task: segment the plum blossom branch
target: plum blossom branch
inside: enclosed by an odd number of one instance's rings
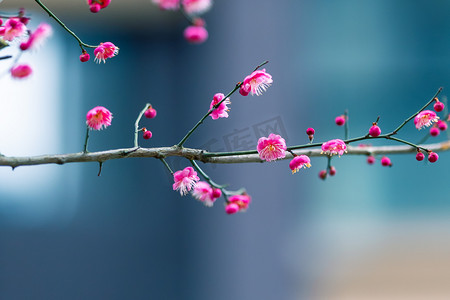
[[[83,152],[64,154],[16,157],[12,156],[0,156],[0,166],[7,166],[12,167],[51,164],[57,164],[62,165],[68,163],[103,162],[116,159],[133,158],[154,158],[158,159],[175,156],[179,157],[183,157],[189,160],[201,161],[205,163],[224,164],[263,162],[256,151],[246,154],[236,152],[232,152],[222,155],[223,153],[208,153],[201,149],[183,148],[173,147],[143,148],[127,148],[85,153]],[[348,147],[346,155],[363,155],[396,154],[415,153],[417,149],[408,145],[398,145],[396,146],[384,146]],[[421,148],[434,152],[448,151],[450,148],[450,141],[443,141],[445,142],[422,145]],[[297,155],[307,155],[313,157],[324,157],[320,149],[297,149],[291,151]],[[286,155],[285,159],[290,159],[293,155]]]
[[[217,108],[225,101],[242,86],[243,82],[238,82],[232,91],[231,91],[219,102],[212,107],[196,124],[184,137],[177,145],[178,147],[182,147],[183,145],[186,141],[195,131],[204,121],[208,116],[212,114],[213,111]],[[257,66],[254,70],[255,71],[257,70],[269,62],[267,60]]]
[[[190,160],[191,163],[196,171],[199,172],[210,185],[216,188],[220,188],[221,189],[225,187],[223,186],[218,184],[213,181],[200,167],[195,160]]]
[[[177,147],[182,147],[183,145],[186,141],[195,131],[214,110],[216,108],[230,96],[239,89],[242,84],[243,83],[239,82],[232,91],[228,93],[225,97],[206,113],[197,123],[184,137],[177,145]]]
[[[96,45],[90,45],[85,43],[71,30],[50,10],[39,0],[35,0],[35,1],[44,11],[48,13],[51,18],[52,18],[64,29],[77,40],[81,48],[83,49],[83,46],[89,48],[95,48],[98,46]]]
[[[432,98],[418,111],[407,119],[392,132],[391,135],[393,135],[395,134],[404,126],[411,120],[415,117],[422,111],[430,104],[434,101],[437,96],[439,95],[443,88],[441,86]]]

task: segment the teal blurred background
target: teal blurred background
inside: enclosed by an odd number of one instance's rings
[[[450,299],[450,242],[450,203],[448,193],[449,153],[440,153],[440,160],[434,164],[416,162],[414,155],[392,155],[393,168],[367,164],[364,157],[348,156],[332,159],[338,174],[322,182],[317,175],[326,165],[326,158],[312,158],[312,167],[291,176],[287,161],[266,164],[202,165],[214,181],[236,188],[246,187],[253,201],[247,213],[227,216],[220,200],[213,208],[206,208],[190,196],[182,197],[172,190],[172,178],[159,161],[152,159],[130,159],[105,162],[100,178],[97,164],[72,164],[0,169],[0,299],[413,299]],[[114,112],[111,128],[91,134],[90,151],[133,146],[134,121],[146,102],[151,102],[158,111],[158,118],[141,122],[154,133],[152,140],[139,142],[144,147],[169,146],[177,143],[208,109],[214,93],[226,93],[263,61],[271,61],[266,67],[275,83],[260,97],[233,95],[229,119],[209,120],[187,142],[186,147],[205,147],[212,151],[253,149],[256,145],[258,130],[279,129],[290,145],[307,143],[306,128],[315,127],[317,142],[344,137],[343,129],[334,125],[334,118],[349,110],[350,137],[363,136],[379,115],[381,131],[389,132],[421,107],[442,85],[444,98],[450,85],[450,1],[368,1],[362,0],[320,1],[217,0],[205,17],[210,39],[203,45],[188,45],[181,36],[187,22],[177,13],[160,11],[149,1],[130,1],[127,6],[115,2],[95,16],[82,1],[55,5],[55,12],[89,45],[110,40],[120,47],[120,54],[103,65],[80,63],[78,43],[39,10],[33,1],[23,1],[33,16],[31,28],[44,20],[54,26],[54,37],[36,53],[23,55],[21,61],[34,65],[33,77],[22,82],[0,78],[0,152],[6,155],[33,155],[82,151],[86,111],[100,104]],[[427,133],[408,124],[398,136],[416,142]],[[189,162],[177,158],[168,160],[175,170],[186,167]],[[4,0],[0,9],[12,9],[17,2]],[[444,141],[445,133],[430,142]],[[235,142],[238,135],[246,138]]]

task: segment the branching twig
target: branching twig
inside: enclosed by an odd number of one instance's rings
[[[72,31],[51,11],[39,0],[35,0],[35,1],[44,11],[48,13],[51,18],[55,19],[56,22],[62,27],[77,40],[81,48],[82,50],[83,48],[83,46],[89,48],[95,48],[99,46],[97,45],[90,45],[85,43]]]

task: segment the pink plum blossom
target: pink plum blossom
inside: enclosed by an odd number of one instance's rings
[[[173,175],[174,179],[173,190],[179,190],[180,194],[183,196],[185,195],[195,187],[197,183],[200,179],[197,175],[197,172],[191,167],[187,167],[182,170],[176,171]]]
[[[422,129],[423,127],[427,127],[431,126],[433,122],[437,122],[439,118],[434,111],[428,110],[423,110],[425,111],[421,111],[419,114],[418,113],[414,119],[414,123],[417,129]]]
[[[302,168],[306,168],[306,167],[310,168],[311,166],[309,157],[305,155],[300,155],[294,157],[289,164],[290,169],[292,170],[292,174],[296,173],[298,171]]]
[[[20,20],[20,18],[9,18],[1,29],[0,31],[0,35],[2,35],[4,40],[8,41],[12,41],[13,39],[22,35],[26,32],[26,27]]]
[[[183,8],[187,14],[201,14],[205,12],[211,8],[212,2],[211,0],[182,0],[182,2]]]
[[[112,115],[112,114],[109,110],[104,107],[100,106],[97,106],[92,109],[87,113],[86,118],[86,123],[88,127],[92,130],[100,130],[107,127],[111,125]]]
[[[213,120],[215,120],[219,118],[228,118],[229,115],[228,115],[227,111],[229,110],[227,106],[227,105],[231,104],[230,100],[231,99],[227,98],[216,108],[214,109],[210,115],[211,116]],[[221,93],[216,93],[214,96],[212,101],[210,105],[210,111],[216,105],[224,99],[225,95]]]
[[[184,31],[183,35],[185,39],[189,42],[194,44],[198,44],[202,43],[206,41],[208,37],[208,31],[202,26],[188,26]]]
[[[285,152],[287,148],[285,140],[279,135],[271,133],[268,137],[262,137],[258,140],[257,149],[259,156],[261,160],[272,161],[285,157],[286,153]]]
[[[152,0],[152,2],[158,5],[161,10],[175,10],[179,9],[180,5],[180,0]]]
[[[45,23],[41,23],[38,27],[35,32],[31,33],[27,41],[20,44],[20,49],[24,51],[25,50],[32,48],[38,48],[45,40],[47,38],[52,34],[52,30],[51,26]]]
[[[102,43],[94,50],[95,60],[95,61],[99,63],[103,60],[104,64],[107,58],[111,58],[117,55],[119,51],[119,48],[112,43],[110,42],[104,42],[106,43]]]
[[[322,153],[324,153],[330,156],[337,154],[340,156],[344,154],[347,150],[347,146],[346,146],[345,142],[339,139],[335,139],[327,142],[323,143],[321,149],[322,149]]]
[[[193,197],[202,202],[205,206],[210,207],[212,207],[214,203],[218,197],[214,197],[214,191],[210,184],[204,181],[199,181],[196,185],[191,193]]]
[[[273,82],[271,75],[265,72],[265,69],[261,70],[257,70],[252,73],[244,79],[239,91],[242,96],[246,96],[250,93],[258,96],[262,94]]]
[[[29,65],[25,64],[20,64],[22,65],[17,65],[11,68],[10,73],[11,71],[11,76],[14,78],[23,78],[27,77],[32,73],[32,69]]]
[[[245,194],[235,195],[231,196],[228,200],[228,203],[225,208],[227,214],[233,214],[237,212],[242,212],[246,210],[251,202],[251,198],[248,194],[244,193]]]

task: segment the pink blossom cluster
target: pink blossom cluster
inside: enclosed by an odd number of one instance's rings
[[[7,19],[7,20],[3,26],[0,26],[0,36],[3,40],[7,41],[11,41],[25,34],[27,29],[26,24],[23,23],[20,17],[14,17]]]
[[[195,186],[192,192],[191,193],[193,197],[201,202],[206,206],[208,207],[212,207],[214,203],[217,199],[221,197],[222,193],[220,189],[218,188],[214,188],[208,183],[204,181],[199,181]]]
[[[242,194],[234,195],[229,198],[227,203],[225,207],[225,210],[227,214],[233,214],[237,212],[242,212],[246,210],[251,202],[251,198],[248,194],[244,193]]]
[[[22,41],[19,46],[22,51],[38,48],[44,41],[48,37],[52,34],[51,26],[45,23],[40,24],[34,32],[29,31],[26,26],[30,19],[24,16],[25,12],[22,9],[17,16],[8,18],[3,25],[3,19],[0,19],[0,41],[9,42],[17,40]],[[27,64],[16,64],[9,70],[11,75],[13,78],[22,79],[27,77],[32,74],[32,68]]]
[[[187,167],[182,170],[177,171],[173,174],[174,180],[173,188],[174,192],[175,190],[179,191],[182,196],[186,195],[191,190],[196,187],[197,183],[200,179],[197,175],[197,172],[191,167]]]
[[[191,25],[186,28],[183,33],[184,38],[189,42],[193,44],[198,44],[202,43],[206,41],[208,37],[208,32],[205,27],[205,21],[197,16],[202,14],[206,12],[211,8],[212,4],[212,0],[152,0],[152,2],[158,5],[161,10],[177,10],[182,9],[185,14],[189,16],[188,19],[190,21]]]
[[[105,8],[111,3],[111,0],[87,0],[87,4],[88,4],[92,13],[96,13]]]

